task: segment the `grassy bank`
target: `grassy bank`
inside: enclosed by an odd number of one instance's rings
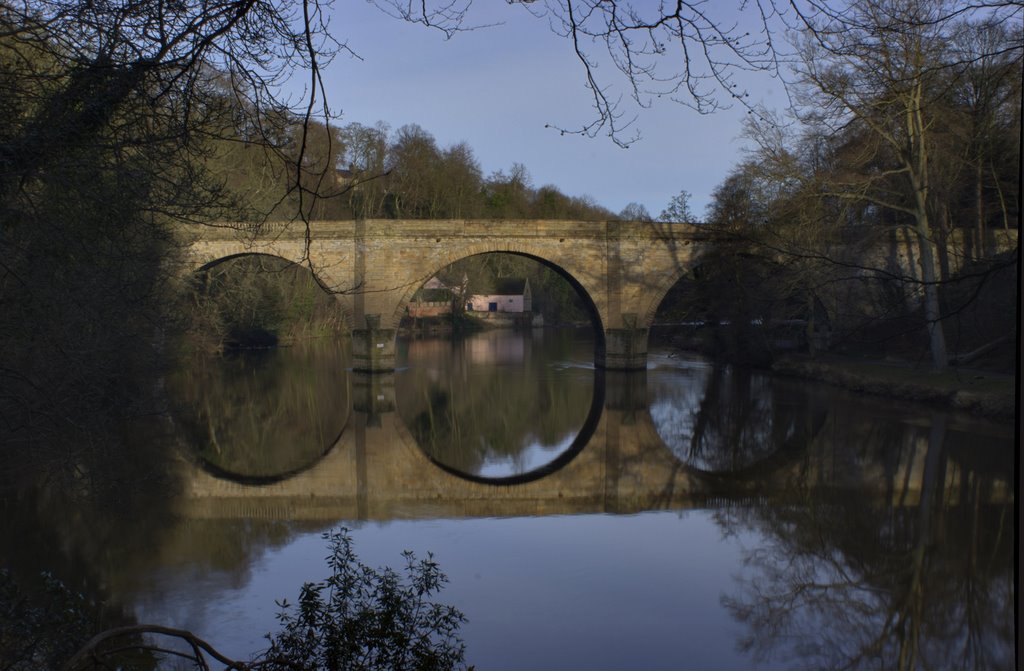
[[[825,382],[855,391],[932,404],[994,419],[1013,419],[1016,412],[1016,381],[1012,375],[952,368],[941,371],[934,371],[910,364],[869,361],[833,356],[812,358],[793,355],[778,359],[771,368],[777,373]]]

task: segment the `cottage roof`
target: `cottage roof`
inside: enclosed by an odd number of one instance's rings
[[[495,281],[495,287],[492,295],[524,295],[528,282],[526,278],[500,278]]]
[[[414,300],[422,302],[443,302],[452,300],[452,292],[446,288],[432,289],[424,288],[417,291],[414,296]]]
[[[432,276],[423,286],[422,289],[449,289],[448,285],[442,282],[440,278],[436,276]]]

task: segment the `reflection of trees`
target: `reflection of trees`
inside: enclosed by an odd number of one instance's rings
[[[181,432],[200,457],[218,469],[242,476],[272,476],[288,473],[309,465],[330,448],[344,426],[350,407],[345,352],[340,342],[329,340],[285,349],[239,353],[224,357],[197,355],[176,371],[169,384],[176,402],[176,419]]]
[[[174,598],[176,592],[189,590],[189,583],[202,583],[209,589],[236,589],[248,584],[254,566],[265,552],[286,546],[298,535],[322,531],[330,523],[317,521],[261,519],[192,519],[173,521],[163,532],[159,544],[144,550],[130,538],[121,545],[127,549],[119,565],[107,567],[106,580],[111,589],[137,602],[144,601],[157,604],[163,612],[176,607],[191,609],[197,604],[187,602],[178,603]],[[187,611],[165,619],[169,622],[182,622],[190,615]],[[163,579],[154,581],[153,576],[159,573]],[[145,600],[138,596],[139,592],[145,593]],[[168,567],[174,567],[173,573],[168,571]],[[166,579],[173,574],[174,580]]]
[[[539,346],[528,347],[523,365],[491,365],[469,362],[465,346],[470,340],[456,342],[447,349],[440,365],[423,366],[414,361],[396,380],[398,407],[403,419],[421,447],[430,457],[447,466],[466,473],[479,473],[483,466],[492,460],[508,460],[522,468],[521,457],[530,446],[554,448],[577,434],[587,417],[593,396],[593,372],[582,369],[553,370],[549,365],[552,359],[563,358],[570,343],[562,333],[555,342],[545,339],[543,356],[538,355]],[[501,338],[529,338],[522,333],[502,332]]]
[[[254,556],[265,547],[283,543],[295,533],[296,525],[255,522],[180,522],[175,516],[181,485],[174,441],[164,415],[123,418],[119,426],[107,425],[106,434],[70,435],[33,461],[31,451],[5,452],[0,474],[3,485],[0,501],[0,538],[0,565],[20,583],[34,588],[41,570],[47,570],[84,598],[89,608],[90,625],[97,628],[133,623],[137,589],[151,590],[154,567],[180,560],[192,569],[225,572],[230,583],[243,581]],[[241,392],[231,389],[228,370],[201,369],[181,372],[168,382],[168,390],[184,393],[195,415],[179,416],[178,426],[202,438],[212,426],[224,446],[232,431],[252,419],[253,431],[240,439],[260,446],[278,439],[280,452],[268,456],[278,462],[264,462],[235,443],[222,453],[224,468],[291,467],[305,459],[303,436],[331,433],[323,426],[308,427],[310,412],[326,409],[331,414],[326,421],[340,422],[329,438],[335,438],[348,412],[347,380],[341,355],[319,353],[296,348],[281,351],[296,360],[287,380],[280,377],[282,364],[268,364],[255,375],[237,359],[227,361],[228,367],[243,368],[248,374]],[[57,448],[64,456],[59,472],[51,468]],[[234,417],[216,413],[218,404],[234,409]],[[263,420],[274,416],[284,418],[272,428]],[[325,449],[322,441],[317,444],[317,456]]]
[[[679,459],[694,467],[711,472],[733,472],[747,467],[775,453],[784,446],[794,441],[807,442],[814,433],[807,416],[810,410],[806,395],[799,387],[741,368],[717,365],[702,375],[695,376],[691,385],[677,385],[667,392],[660,390],[651,412],[660,436]],[[694,393],[702,383],[702,392]]]
[[[32,636],[32,645],[48,646],[47,639],[63,644],[79,645],[98,628],[134,623],[129,603],[111,590],[109,576],[126,565],[126,546],[150,549],[160,544],[172,519],[180,490],[171,443],[158,417],[146,422],[136,417],[111,434],[117,439],[98,443],[88,439],[70,440],[61,446],[67,461],[64,467],[76,476],[68,480],[50,470],[49,455],[36,464],[29,453],[12,455],[23,459],[5,461],[3,467],[12,478],[0,491],[0,570],[7,571],[14,583],[23,586],[29,601],[20,604],[11,593],[0,594],[1,618],[22,619],[21,609],[30,608],[71,616],[66,609],[75,604],[53,601],[53,591],[39,588],[44,570],[66,586],[83,613],[75,630],[65,627],[62,620],[41,621]],[[0,666],[17,663],[17,658],[1,659],[12,651],[6,639],[0,649]],[[10,622],[0,622],[0,638],[14,633],[4,628]],[[141,658],[135,668],[147,668]],[[35,668],[30,661],[20,668]]]
[[[901,468],[886,468],[885,502],[879,502],[873,482],[827,495],[808,495],[797,505],[775,506],[722,515],[719,520],[729,531],[754,530],[765,538],[746,558],[747,574],[740,579],[740,593],[722,599],[735,618],[748,627],[740,646],[760,659],[776,656],[805,668],[837,669],[878,668],[937,668],[978,669],[1010,668],[1013,648],[1012,516],[1010,506],[992,503],[998,484],[992,476],[969,469],[947,458],[945,419],[936,415],[929,430],[908,426],[872,451],[897,455]],[[860,426],[837,432],[835,450],[857,449]],[[905,495],[908,485],[917,497]]]
[[[260,555],[293,541],[296,535],[321,531],[326,523],[293,520],[251,519],[178,519],[167,513],[174,499],[169,497],[162,508],[157,498],[167,493],[154,490],[151,510],[136,505],[117,514],[96,515],[84,508],[69,514],[75,502],[50,497],[34,501],[40,507],[0,505],[0,535],[19,541],[0,544],[0,567],[11,571],[32,598],[24,604],[6,601],[5,576],[0,575],[0,669],[17,660],[9,655],[19,641],[5,640],[4,634],[32,630],[16,620],[16,628],[4,630],[27,607],[49,608],[53,614],[61,616],[34,628],[36,636],[27,643],[60,646],[65,658],[100,630],[156,619],[167,623],[193,623],[217,616],[215,607],[209,615],[204,604],[178,598],[201,584],[210,604],[216,601],[215,593],[245,586]],[[85,617],[73,621],[64,601],[54,601],[48,591],[39,589],[41,567],[61,579],[79,599]],[[128,669],[158,668],[152,657],[135,655]],[[44,668],[31,663],[16,668]],[[157,607],[158,614],[147,611],[150,605]]]

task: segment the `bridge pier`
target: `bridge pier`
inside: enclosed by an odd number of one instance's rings
[[[604,406],[606,410],[620,411],[626,415],[631,416],[647,411],[649,403],[647,389],[647,370],[638,371],[625,371],[609,372],[605,377],[606,388]]]
[[[354,372],[352,379],[352,410],[367,417],[367,425],[374,426],[380,426],[380,416],[387,413],[394,412],[396,408],[395,389],[395,374],[382,371],[368,372]]]
[[[648,328],[625,327],[627,328],[605,328],[604,347],[598,349],[595,362],[598,367],[610,370],[645,370],[647,365],[648,333]]]
[[[380,328],[380,315],[365,315],[366,328],[352,329],[352,346],[353,370],[368,373],[380,373],[395,371],[396,329],[390,328]]]

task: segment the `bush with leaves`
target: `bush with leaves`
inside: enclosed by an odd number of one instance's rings
[[[86,639],[93,623],[88,613],[88,606],[83,596],[72,591],[50,574],[42,574],[42,584],[34,595],[27,592],[7,570],[0,569],[0,669],[7,671],[25,671],[57,667],[58,662],[70,656]]]
[[[94,636],[59,668],[55,663],[71,654],[66,645],[49,653],[51,642],[40,647],[51,663],[49,667],[72,671],[118,668],[123,669],[153,668],[152,656],[160,659],[175,658],[201,669],[209,669],[211,660],[222,664],[225,671],[448,671],[467,668],[464,661],[465,645],[457,633],[465,618],[459,610],[432,600],[448,580],[430,554],[420,561],[410,552],[402,553],[406,561],[404,575],[390,568],[374,569],[360,563],[353,549],[353,542],[348,530],[341,528],[323,534],[331,550],[326,560],[332,574],[323,581],[305,583],[295,608],[286,601],[279,602],[281,631],[267,635],[270,647],[249,661],[232,660],[191,632],[158,625],[140,624],[109,629]],[[0,656],[0,668],[27,669],[33,666],[4,666]],[[22,654],[18,659],[39,660],[39,654],[29,658]],[[61,608],[60,602],[54,602],[49,608]]]
[[[389,670],[414,669],[418,671],[464,668],[464,644],[457,632],[466,617],[456,609],[430,600],[448,580],[430,554],[420,561],[409,550],[403,553],[406,563],[404,577],[389,567],[377,571],[361,563],[355,555],[350,534],[344,528],[325,533],[331,550],[326,560],[333,574],[324,581],[307,583],[302,588],[297,608],[280,601],[282,632],[269,636],[270,647],[258,661],[260,669]]]

